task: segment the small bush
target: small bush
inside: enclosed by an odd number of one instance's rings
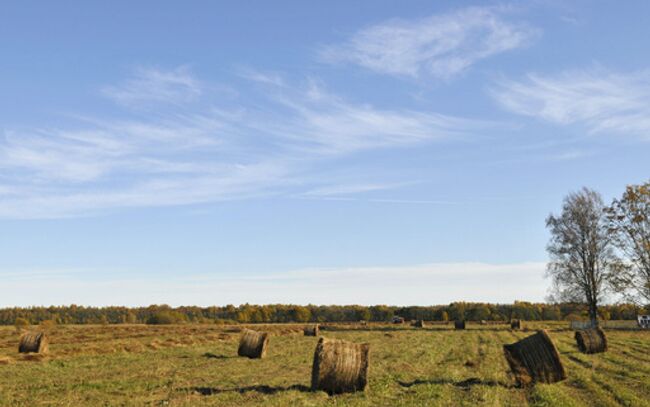
[[[187,316],[179,312],[173,311],[161,311],[151,316],[147,321],[147,324],[158,325],[174,324],[187,323]]]
[[[215,319],[214,322],[214,324],[219,325],[232,325],[237,324],[237,321],[232,320],[228,319]]]
[[[40,322],[40,325],[43,330],[47,332],[51,331],[55,328],[56,324],[57,323],[53,320],[44,320]]]
[[[21,331],[26,328],[30,325],[30,323],[27,319],[18,317],[18,318],[15,319],[15,323],[14,323],[16,330],[20,332]]]

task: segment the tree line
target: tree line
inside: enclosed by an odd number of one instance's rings
[[[598,192],[587,188],[570,194],[564,199],[560,215],[551,214],[545,221],[552,235],[547,248],[550,258],[547,270],[553,282],[551,302],[578,302],[586,305],[592,325],[598,326],[599,307],[608,296],[612,295],[641,306],[650,304],[650,182],[638,185],[629,185],[620,198],[615,199],[607,206]]]
[[[238,306],[233,305],[202,307],[191,306],[173,307],[166,305],[154,305],[134,308],[114,306],[110,307],[60,306],[0,309],[0,325],[14,325],[18,321],[24,324],[39,324],[45,321],[57,324],[125,324],[148,323],[154,324],[177,323],[271,323],[346,322],[370,321],[379,322],[387,322],[397,315],[407,320],[448,321],[460,319],[472,321],[501,321],[506,322],[512,319],[535,320],[585,320],[588,316],[588,307],[581,303],[562,303],[556,304],[520,302],[505,304],[455,302],[448,305],[424,306],[397,306],[377,305],[373,306],[347,305],[342,306],[334,305],[254,305],[246,304]],[[643,308],[631,303],[606,305],[599,308],[599,318],[605,320],[628,320],[635,319],[638,313],[650,313],[650,306]]]

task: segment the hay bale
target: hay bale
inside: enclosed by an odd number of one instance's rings
[[[512,319],[510,325],[512,330],[517,330],[521,329],[521,321],[517,319]]]
[[[537,333],[512,344],[508,344],[503,346],[505,357],[519,386],[526,386],[537,382],[546,383],[554,383],[566,379],[566,373],[560,359],[558,351],[545,330],[540,330]]]
[[[605,334],[601,328],[594,328],[592,329],[580,330],[575,333],[575,338],[578,347],[581,352],[589,354],[605,352],[608,346]]]
[[[315,350],[312,371],[312,391],[320,390],[325,391],[329,394],[338,394],[348,392],[364,391],[368,381],[369,344],[357,344],[342,340],[329,339],[321,337]]]
[[[414,323],[414,327],[419,328],[423,328],[425,327],[425,323],[424,320],[418,320]]]
[[[259,332],[247,329],[244,330],[240,340],[238,351],[238,355],[241,356],[251,358],[264,358],[266,354],[269,342],[269,334],[265,332]]]
[[[22,335],[20,339],[19,348],[19,353],[40,353],[44,354],[48,352],[49,348],[47,337],[44,332],[27,332]]]
[[[316,324],[314,325],[308,326],[304,328],[304,336],[318,336],[320,328],[318,324]]]
[[[463,320],[456,320],[454,324],[456,330],[464,330],[465,328],[465,321]]]

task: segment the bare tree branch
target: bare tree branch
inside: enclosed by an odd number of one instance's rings
[[[565,198],[561,214],[556,216],[552,214],[546,219],[546,224],[552,234],[547,248],[550,258],[546,273],[553,281],[551,299],[556,300],[587,303],[589,310],[589,316],[593,325],[597,326],[597,308],[609,286],[612,272],[619,267],[620,262],[614,251],[605,215],[605,207],[600,194],[585,187],[578,192],[570,194]]]

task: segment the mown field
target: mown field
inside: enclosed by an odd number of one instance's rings
[[[51,333],[50,354],[46,358],[17,355],[18,335],[13,327],[0,327],[0,405],[38,406],[43,405],[87,406],[120,405],[191,406],[303,405],[308,406],[423,406],[650,406],[650,332],[626,330],[606,330],[611,349],[605,354],[587,355],[579,353],[567,324],[531,324],[526,325],[530,331],[511,332],[505,325],[469,325],[466,331],[454,331],[452,325],[435,325],[421,330],[406,326],[374,325],[365,326],[343,325],[328,325],[320,335],[371,344],[369,386],[366,392],[329,397],[326,393],[309,391],[312,359],[317,338],[302,336],[302,325],[255,326],[273,332],[267,359],[253,360],[236,357],[240,326],[194,325],[164,326],[127,325],[91,326],[59,326]],[[502,350],[502,344],[513,342],[528,335],[541,326],[550,328],[550,334],[557,346],[569,377],[565,382],[552,385],[538,385],[529,390],[516,388],[509,374]]]

